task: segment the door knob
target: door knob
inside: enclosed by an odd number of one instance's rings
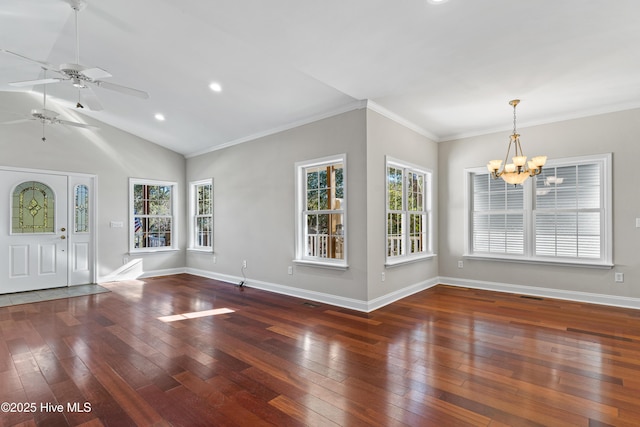
[[[66,228],[62,227],[64,228],[61,228],[62,233],[63,232],[66,231]]]
[[[60,238],[64,240],[65,238],[66,240],[66,236],[64,235],[63,234]]]

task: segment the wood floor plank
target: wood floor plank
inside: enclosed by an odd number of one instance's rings
[[[0,308],[0,401],[63,404],[65,411],[0,414],[0,427],[21,425],[120,426],[136,425],[229,426],[441,426],[637,426],[640,419],[640,311],[439,285],[367,314],[249,288],[242,289],[210,279],[183,274],[104,285],[112,292],[95,295]],[[90,412],[68,411],[66,404],[88,403]],[[191,318],[169,321],[163,317],[200,312]]]

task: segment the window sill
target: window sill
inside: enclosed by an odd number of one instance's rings
[[[614,264],[603,262],[582,261],[574,260],[537,259],[529,258],[508,257],[503,257],[484,255],[466,254],[462,257],[470,259],[505,262],[520,263],[542,265],[551,265],[571,267],[593,268],[600,269],[610,269],[614,267]]]
[[[188,252],[206,254],[211,254],[213,253],[213,249],[211,248],[203,249],[205,248],[187,248],[187,250]]]
[[[434,258],[438,255],[430,252],[430,254],[419,255],[409,256],[401,256],[389,258],[388,257],[384,265],[388,268],[404,265],[417,262]]]
[[[341,264],[326,262],[306,260],[293,260],[293,263],[299,265],[303,266],[323,268],[339,270],[346,270],[349,268],[348,264]]]
[[[176,252],[180,251],[180,248],[164,248],[160,249],[146,248],[148,249],[144,249],[130,250],[128,254],[131,255],[141,255],[154,254],[172,252]]]

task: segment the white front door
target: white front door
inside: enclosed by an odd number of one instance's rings
[[[40,289],[68,286],[69,282],[68,261],[69,257],[68,250],[68,176],[62,175],[0,170],[0,200],[4,201],[0,206],[0,294]]]

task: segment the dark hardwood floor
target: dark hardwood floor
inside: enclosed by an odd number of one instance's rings
[[[186,275],[179,275],[104,285],[109,293],[0,308],[0,400],[3,404],[0,425],[174,426],[465,426],[636,426],[640,425],[640,311],[443,286],[435,287],[368,314]]]

